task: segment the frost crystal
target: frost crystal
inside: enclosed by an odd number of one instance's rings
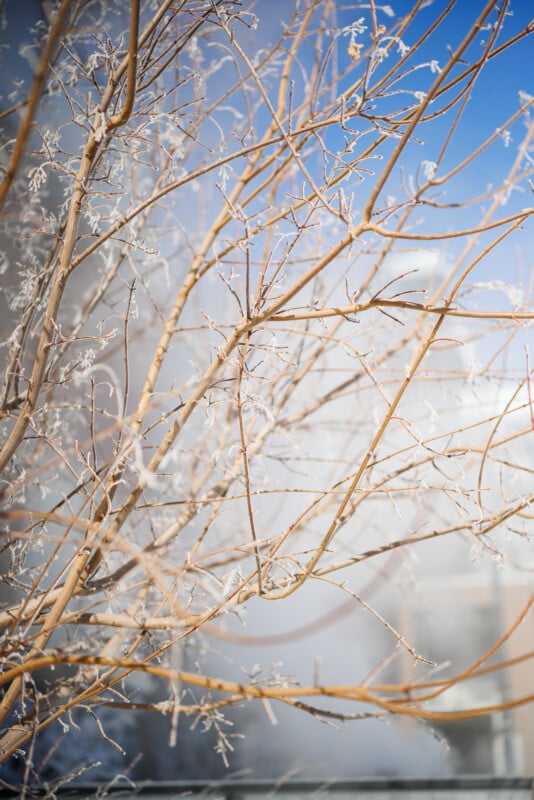
[[[29,191],[33,193],[38,191],[42,185],[46,182],[46,173],[44,169],[45,164],[40,164],[37,166],[33,167],[28,171],[29,185]]]
[[[505,147],[507,148],[513,140],[510,132],[507,128],[506,130],[502,131],[501,136]]]
[[[362,17],[351,24],[343,28],[341,32],[343,36],[350,36],[350,40],[347,51],[350,58],[356,60],[360,57],[360,53],[363,46],[362,44],[357,42],[356,38],[358,34],[362,34],[366,29],[366,27],[363,23],[365,19]]]
[[[224,193],[227,190],[228,178],[232,170],[228,165],[224,164],[219,169],[219,176],[221,179],[221,188]]]
[[[534,97],[523,90],[520,90],[518,94],[520,105],[526,105],[531,103],[534,99]]]
[[[363,34],[367,29],[367,25],[363,24],[366,18],[362,17],[342,29],[341,32],[343,36],[351,35],[351,40],[358,34]]]
[[[433,180],[435,176],[437,169],[437,164],[434,162],[425,160],[421,162],[421,166],[425,179],[429,181]]]
[[[100,142],[105,138],[106,134],[106,122],[105,115],[98,111],[95,117],[94,134],[96,142]]]

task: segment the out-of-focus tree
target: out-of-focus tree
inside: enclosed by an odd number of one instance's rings
[[[20,55],[32,65],[29,79],[13,77],[2,98],[0,198],[3,366],[1,391],[2,547],[3,559],[1,761],[29,746],[25,777],[32,781],[31,743],[56,720],[66,721],[73,709],[138,709],[136,676],[149,674],[168,686],[168,699],[151,707],[169,714],[172,740],[180,713],[214,728],[223,759],[233,746],[224,724],[227,710],[246,701],[262,702],[269,716],[278,702],[320,717],[345,719],[392,714],[441,722],[488,713],[496,708],[436,709],[453,689],[490,671],[515,669],[507,659],[489,661],[529,612],[531,600],[489,649],[462,671],[434,674],[427,658],[374,604],[370,584],[382,579],[406,587],[407,554],[422,554],[431,576],[447,542],[454,539],[465,570],[477,570],[472,554],[525,568],[533,495],[529,462],[534,416],[527,334],[532,326],[531,266],[517,254],[529,235],[534,101],[516,64],[534,26],[512,15],[508,2],[414,2],[400,15],[383,3],[341,4],[332,0],[255,4],[230,0],[65,0],[45,6],[48,16],[28,25]],[[224,638],[229,616],[260,604],[265,615],[305,588],[325,586],[374,617],[394,647],[417,665],[409,683],[379,684],[379,672],[366,684],[303,685],[282,674],[232,675],[183,670],[179,653],[199,632]],[[22,21],[6,3],[3,59]],[[533,700],[520,692],[496,705],[503,710]],[[276,641],[266,658],[276,661]]]

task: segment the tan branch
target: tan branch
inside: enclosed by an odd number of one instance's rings
[[[62,0],[61,4],[55,14],[51,24],[47,40],[42,51],[37,64],[25,111],[18,131],[14,146],[0,186],[0,206],[2,206],[15,176],[24,152],[24,148],[30,134],[36,111],[42,96],[43,87],[49,70],[50,63],[53,58],[55,48],[62,34],[67,14],[72,5],[72,0]]]

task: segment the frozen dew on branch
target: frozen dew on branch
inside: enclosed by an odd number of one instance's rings
[[[184,49],[193,64],[199,65],[204,59],[203,54],[198,42],[198,36],[192,36],[187,45]]]
[[[18,293],[11,298],[9,302],[10,311],[14,311],[27,308],[27,307],[36,303],[36,288],[38,284],[38,276],[33,270],[17,262],[17,266],[21,267]]]
[[[343,37],[350,37],[349,43],[347,49],[348,54],[351,59],[356,60],[360,57],[361,51],[364,47],[363,43],[357,41],[357,36],[362,34],[367,30],[367,26],[364,23],[364,18],[363,16],[349,25],[342,28],[340,32]]]
[[[518,95],[519,102],[520,106],[524,106],[529,105],[534,101],[534,96],[530,94],[523,90],[519,90]]]
[[[482,291],[498,291],[504,293],[513,308],[518,308],[522,306],[524,302],[524,290],[520,285],[509,283],[496,279],[497,280],[482,282],[477,282],[472,285],[473,290]]]
[[[421,167],[424,176],[427,181],[430,181],[434,179],[437,169],[437,165],[434,161],[424,160],[421,163]]]
[[[388,51],[387,47],[383,46],[378,46],[374,48],[371,57],[371,64],[373,69],[388,57]]]
[[[365,17],[361,17],[345,27],[343,27],[340,32],[343,37],[350,36],[352,41],[357,35],[362,34],[367,30],[367,25],[365,25]]]
[[[101,142],[105,137],[107,132],[106,125],[106,119],[105,114],[101,112],[97,112],[95,115],[94,127],[94,136],[97,143]]]
[[[43,162],[29,169],[27,175],[29,182],[29,190],[32,194],[36,192],[46,183],[47,177],[45,169],[44,169],[48,162]]]
[[[86,73],[87,77],[91,77],[93,73],[97,71],[105,60],[100,52],[92,52],[88,57],[83,68],[85,73]]]
[[[18,79],[14,78],[12,82],[14,89],[6,96],[10,103],[14,103],[20,100],[24,95],[25,83],[22,79]]]
[[[510,130],[506,129],[501,132],[501,137],[505,148],[508,148],[512,142],[513,141],[512,136]]]
[[[218,174],[220,178],[220,185],[223,192],[226,192],[228,184],[228,180],[230,176],[231,176],[233,172],[233,168],[227,164],[223,164],[219,169]]]

